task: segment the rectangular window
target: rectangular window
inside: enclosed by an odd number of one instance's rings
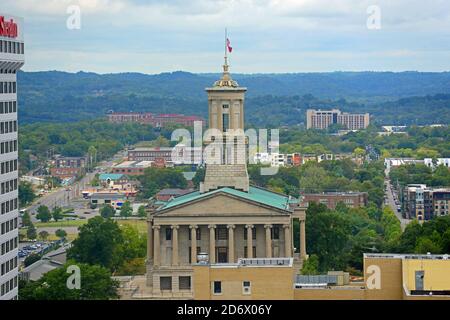
[[[272,239],[275,240],[279,240],[280,238],[280,228],[278,226],[274,226],[271,231],[272,235]]]
[[[245,295],[250,295],[251,293],[251,282],[249,281],[243,281],[242,286],[242,293]]]
[[[213,293],[216,294],[221,294],[222,292],[221,281],[214,281],[213,284]]]
[[[169,241],[172,239],[172,229],[170,227],[166,227],[165,230],[165,238],[168,242]]]
[[[190,290],[191,288],[191,277],[189,276],[180,276],[179,279],[179,289],[182,290]]]
[[[224,132],[228,130],[229,128],[230,130],[229,123],[229,114],[225,114],[225,113],[222,115],[223,119],[223,130]]]
[[[225,227],[217,227],[216,232],[216,240],[227,240],[228,238],[228,229]]]
[[[160,290],[172,290],[172,277],[160,277]]]

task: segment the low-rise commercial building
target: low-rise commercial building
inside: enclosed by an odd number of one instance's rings
[[[61,167],[52,167],[54,168],[50,168],[50,173],[52,177],[56,177],[62,179],[70,178],[75,177],[81,176],[84,172],[83,168],[62,167]]]
[[[109,122],[117,123],[132,122],[147,124],[151,125],[155,127],[164,127],[170,124],[176,124],[186,126],[193,126],[195,121],[200,122],[204,125],[205,121],[203,118],[196,116],[188,116],[181,114],[155,114],[147,112],[142,113],[130,112],[111,112],[107,114]]]
[[[330,209],[335,210],[337,203],[341,202],[349,207],[354,208],[365,207],[368,203],[368,196],[367,192],[325,192],[323,193],[308,193],[302,194],[303,198],[303,204],[308,205],[312,202],[324,204]]]
[[[123,162],[118,164],[111,167],[111,172],[117,174],[125,174],[130,176],[134,176],[143,175],[146,168],[153,166],[154,161],[125,161]]]
[[[151,148],[141,147],[133,149],[128,150],[128,161],[148,161],[157,163],[162,161],[167,165],[202,164],[203,162],[203,149],[200,147],[191,147],[182,145],[178,145],[174,147],[155,147]]]
[[[84,157],[68,157],[58,156],[54,161],[56,169],[57,168],[82,168],[86,167],[86,158]]]

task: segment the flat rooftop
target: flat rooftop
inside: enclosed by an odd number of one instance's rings
[[[364,258],[376,258],[397,259],[412,259],[423,260],[427,259],[434,260],[450,260],[450,255],[446,254],[437,255],[435,254],[396,254],[370,253],[364,253]]]
[[[217,263],[213,264],[205,263],[197,263],[197,265],[204,265],[209,266],[212,268],[227,268],[250,267],[292,267],[293,263],[293,258],[241,258],[235,263]]]

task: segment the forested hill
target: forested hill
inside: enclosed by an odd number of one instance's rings
[[[247,120],[258,125],[267,124],[280,125],[300,123],[304,121],[304,112],[307,107],[338,107],[346,111],[372,112],[380,122],[396,124],[449,122],[448,115],[441,115],[450,111],[450,72],[434,73],[404,72],[400,73],[384,72],[334,72],[330,73],[265,74],[242,75],[233,73],[233,78],[248,89],[247,98]],[[156,75],[148,75],[136,73],[108,74],[99,74],[82,72],[72,73],[50,71],[46,72],[19,72],[19,118],[22,123],[46,121],[74,121],[102,116],[107,110],[124,111],[140,111],[180,113],[203,115],[207,113],[205,87],[211,86],[220,74],[195,74],[184,72],[163,73]],[[414,114],[417,108],[418,112],[426,111],[431,114],[440,116],[438,121],[429,114],[424,117]]]

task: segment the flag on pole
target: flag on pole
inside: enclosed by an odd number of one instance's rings
[[[226,41],[226,45],[229,52],[231,53],[232,51],[231,43],[229,39],[227,37]]]

